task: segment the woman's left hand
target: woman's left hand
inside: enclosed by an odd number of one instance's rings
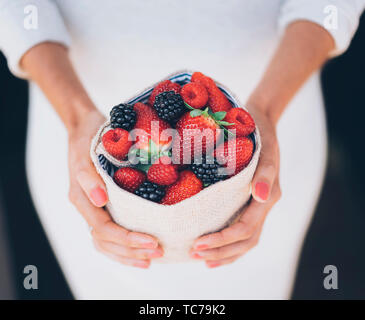
[[[232,225],[218,232],[203,236],[197,239],[194,244],[191,252],[191,256],[196,259],[204,260],[207,266],[211,268],[229,264],[235,261],[258,244],[259,239],[266,216],[275,203],[280,199],[281,194],[278,177],[279,173],[279,150],[275,125],[266,112],[258,108],[251,107],[249,110],[259,128],[262,142],[262,148],[259,162],[252,181],[253,191],[253,198],[248,207],[244,209],[238,221]]]

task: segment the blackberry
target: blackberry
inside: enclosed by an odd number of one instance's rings
[[[120,104],[118,105],[113,107],[110,113],[110,117],[111,127],[115,129],[116,128],[121,128],[125,130],[130,131],[135,126],[136,120],[136,113],[132,105],[124,104]]]
[[[101,154],[99,154],[98,157],[99,162],[102,168],[112,177],[113,177],[115,172],[116,172],[118,168],[115,166],[105,158],[105,156]]]
[[[148,181],[144,181],[138,188],[135,192],[135,194],[145,199],[155,202],[160,202],[164,196],[165,192],[164,188],[154,183]]]
[[[222,174],[221,170],[218,169],[223,168],[221,165],[219,165],[216,159],[208,158],[203,158],[201,163],[192,163],[191,165],[191,169],[196,176],[202,181],[205,186],[212,184],[213,184],[222,180],[226,179],[226,175]]]
[[[181,96],[173,91],[167,91],[163,92],[156,96],[154,104],[154,108],[157,112],[159,117],[164,120],[171,123],[175,123],[181,116],[186,110],[184,102]]]

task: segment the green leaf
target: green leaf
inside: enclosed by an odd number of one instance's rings
[[[196,109],[192,107],[184,101],[185,106],[189,109],[192,110],[196,110]]]
[[[190,112],[190,116],[193,117],[199,116],[203,114],[203,112],[199,109],[195,109],[191,111]]]
[[[235,125],[235,123],[231,123],[224,121],[219,121],[219,124],[224,126],[228,126]]]
[[[222,111],[218,112],[212,114],[214,115],[212,115],[215,120],[218,121],[223,120],[225,117],[227,113],[228,112]]]
[[[152,164],[142,164],[140,163],[135,166],[135,167],[140,170],[146,173],[147,173]]]

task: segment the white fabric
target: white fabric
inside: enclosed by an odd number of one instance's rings
[[[27,153],[27,164],[29,184],[39,216],[73,293],[78,299],[93,298],[132,299],[148,298],[179,298],[250,299],[259,298],[283,299],[289,297],[299,251],[320,191],[326,161],[326,130],[318,74],[314,74],[292,101],[283,115],[278,127],[278,135],[281,153],[280,177],[283,196],[269,214],[258,246],[232,265],[210,270],[201,263],[191,263],[171,265],[155,264],[147,271],[124,266],[112,261],[95,251],[89,238],[87,225],[68,200],[67,137],[63,126],[44,96],[33,83],[30,88],[30,108]],[[91,97],[105,114],[116,104],[133,95],[141,89],[176,70],[184,69],[199,70],[217,79],[237,94],[240,101],[245,101],[264,71],[279,38],[278,21],[285,18],[285,12],[279,13],[284,2],[279,0],[175,1],[168,0],[136,1],[107,0],[102,2],[85,0],[63,0],[56,2],[72,39],[70,55],[76,69]],[[23,42],[18,49],[6,52],[10,60],[21,55]],[[1,38],[1,49],[10,46],[11,36]],[[16,26],[9,29],[6,24],[7,32],[15,35],[21,30]],[[356,1],[336,1],[341,8]],[[38,1],[42,10],[47,8],[46,1]],[[13,13],[4,10],[3,16],[8,17]],[[298,13],[304,9],[298,0]],[[0,30],[4,29],[3,19],[0,19]],[[347,36],[349,41],[353,30]]]
[[[49,41],[60,43],[66,46],[70,46],[70,38],[65,26],[62,18],[54,1],[50,0],[0,0],[0,49],[8,59],[8,65],[10,70],[19,77],[25,78],[26,74],[19,66],[19,62],[24,53],[34,46],[42,42]]]

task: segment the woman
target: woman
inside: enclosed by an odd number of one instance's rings
[[[27,0],[0,0],[0,47],[8,58],[9,66],[15,75],[30,79],[30,108],[27,153],[28,178],[36,207],[51,244],[74,295],[79,299],[93,298],[132,299],[246,299],[283,299],[289,297],[300,248],[320,192],[326,162],[326,130],[318,70],[327,59],[346,50],[356,29],[359,17],[365,5],[365,0],[308,0],[186,1],[142,1],[33,0],[29,8]],[[159,265],[152,261],[164,253],[153,236],[128,231],[115,224],[103,207],[108,200],[103,182],[94,169],[89,158],[90,140],[112,106],[132,96],[143,88],[177,70],[186,68],[203,72],[222,82],[244,101],[258,124],[262,136],[263,146],[261,158],[253,180],[253,200],[236,224],[220,232],[197,239],[192,250],[192,256],[200,262],[177,265]],[[114,260],[107,259],[95,251],[92,242],[98,250]],[[90,242],[88,226],[92,228]]]

